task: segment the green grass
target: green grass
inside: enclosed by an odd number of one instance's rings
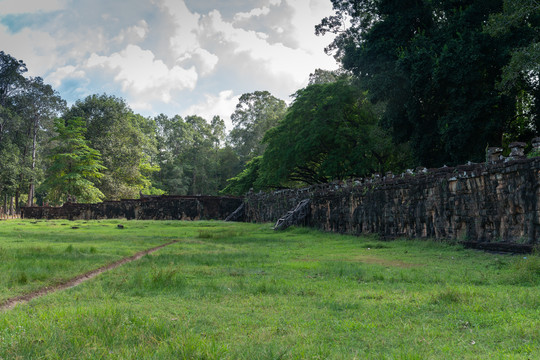
[[[73,288],[45,296],[0,314],[0,359],[356,359],[540,359],[540,258],[536,255],[518,256],[489,254],[442,243],[404,240],[381,242],[375,238],[343,236],[298,228],[275,233],[269,224],[247,224],[212,222],[123,222],[125,229],[116,229],[117,221],[88,222],[34,221],[0,221],[0,267],[3,298],[92,269],[142,250],[176,239],[181,241]]]

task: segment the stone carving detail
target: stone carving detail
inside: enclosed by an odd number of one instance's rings
[[[523,158],[524,156],[524,150],[526,146],[526,143],[522,142],[513,142],[509,144],[510,152],[510,158],[514,159]]]
[[[489,147],[487,151],[488,161],[493,162],[501,160],[502,158],[503,149],[498,147]]]

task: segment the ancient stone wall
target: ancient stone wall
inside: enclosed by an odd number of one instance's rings
[[[478,242],[503,242],[537,244],[540,233],[540,158],[520,158],[496,160],[486,164],[474,164],[436,169],[419,169],[397,176],[390,174],[386,176],[352,180],[345,183],[333,183],[297,190],[283,190],[270,193],[251,193],[246,196],[245,221],[262,222],[274,222],[304,199],[311,199],[309,213],[303,224],[322,230],[356,235],[376,233],[384,237],[405,237],[451,239]]]
[[[243,199],[238,197],[194,196],[153,196],[134,200],[108,201],[95,204],[80,204],[68,203],[60,207],[25,207],[21,209],[21,217],[25,218],[46,219],[97,219],[120,218],[144,220],[223,220],[241,204]]]

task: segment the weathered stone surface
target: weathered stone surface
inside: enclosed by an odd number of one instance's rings
[[[232,213],[225,218],[225,221],[230,222],[230,221],[235,222],[240,222],[244,221],[245,217],[245,204],[243,201],[240,206]]]
[[[211,219],[220,220],[224,219],[242,204],[243,198],[239,197],[193,196],[158,196],[154,197],[146,197],[134,200],[108,201],[95,204],[81,204],[67,203],[60,207],[23,207],[20,214],[24,218],[53,219],[100,219],[121,218],[143,220],[207,220]]]
[[[246,203],[246,220],[256,222],[274,222],[304,199],[311,199],[309,215],[305,222],[309,226],[327,231],[352,234],[378,233],[383,237],[407,237],[449,239],[479,242],[505,242],[537,244],[540,233],[540,158],[490,162],[486,164],[469,164],[453,168],[447,167],[398,176],[387,176],[383,178],[359,179],[350,182],[325,184],[297,190],[282,190],[272,193],[247,194]]]
[[[309,215],[310,211],[310,207],[311,199],[304,199],[292,210],[288,211],[283,217],[279,218],[274,227],[274,230],[284,230],[294,225],[306,225],[306,220]]]

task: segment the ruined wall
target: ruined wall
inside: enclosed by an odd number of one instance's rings
[[[110,201],[94,204],[78,204],[68,203],[60,207],[25,207],[21,209],[21,218],[47,219],[95,219],[122,218],[144,220],[223,220],[241,204],[243,199],[238,197],[194,196],[156,196],[133,200]]]
[[[311,198],[311,204],[305,225],[328,231],[352,234],[377,233],[384,237],[408,237],[450,239],[479,242],[504,242],[536,244],[540,235],[540,192],[539,188],[540,170],[540,158],[501,160],[483,164],[474,164],[436,169],[419,169],[414,173],[410,172],[397,177],[390,174],[382,178],[358,179],[344,183],[333,183],[297,190],[284,190],[271,193],[249,193],[246,199],[246,220],[258,222],[276,221],[304,199]]]

